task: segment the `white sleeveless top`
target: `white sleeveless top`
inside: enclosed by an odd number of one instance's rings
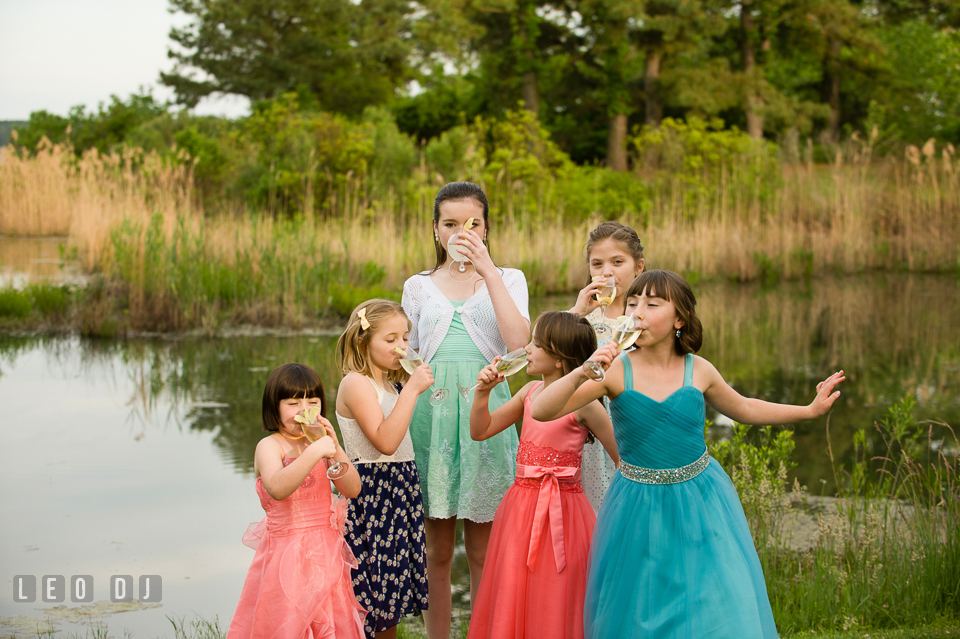
[[[599,307],[584,317],[593,325],[598,324],[601,320],[601,308]],[[621,322],[616,319],[618,318],[603,317],[602,322],[611,329],[615,329]],[[603,346],[609,338],[609,333],[608,336],[601,339],[598,335],[598,347]]]
[[[384,455],[368,440],[354,419],[344,417],[336,413],[337,418],[343,440],[343,446],[349,458],[355,463],[367,463],[400,462],[414,461],[414,451],[410,434],[408,429],[394,455]],[[370,377],[366,377],[371,383],[375,389],[384,419],[388,416],[398,401],[399,395],[385,390]]]
[[[581,459],[581,484],[584,492],[594,509],[598,514],[605,494],[617,471],[615,464],[598,439],[590,443],[584,443]],[[593,326],[601,321],[601,309],[599,307],[585,317]],[[612,330],[616,328],[620,323],[616,318],[603,317],[602,322]],[[609,333],[604,338],[598,337],[598,347],[606,343],[609,339]],[[603,403],[609,414],[609,398],[603,397]]]

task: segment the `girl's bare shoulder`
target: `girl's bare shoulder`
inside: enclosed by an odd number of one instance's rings
[[[523,402],[527,397],[531,391],[536,385],[540,384],[540,380],[532,380],[519,389],[517,393],[513,396],[520,398]]]
[[[346,374],[341,381],[339,388],[341,390],[351,389],[362,384],[366,385],[367,387],[371,386],[370,382],[366,376],[359,372],[353,371]]]
[[[281,456],[284,454],[284,448],[282,438],[278,433],[274,432],[267,436],[262,438],[258,443],[255,450],[255,456],[267,455],[271,455],[275,454]]]

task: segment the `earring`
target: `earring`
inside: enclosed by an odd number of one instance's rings
[[[681,330],[679,329],[677,329],[676,333],[676,337],[679,338],[680,338],[681,334]]]
[[[439,242],[439,237],[436,233],[435,236],[435,241]]]

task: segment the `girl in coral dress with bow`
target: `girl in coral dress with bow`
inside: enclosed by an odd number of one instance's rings
[[[514,397],[491,414],[488,407],[489,391],[504,379],[491,364],[480,371],[470,418],[471,436],[480,441],[501,432],[523,418],[515,480],[496,511],[482,578],[472,615],[468,638],[579,639],[583,637],[583,611],[589,551],[596,515],[580,484],[581,455],[588,432],[592,432],[616,462],[618,458],[610,419],[599,401],[590,403],[574,413],[553,421],[539,422],[530,417],[530,404],[543,388],[582,365],[595,348],[596,336],[588,320],[566,312],[544,312],[535,324],[532,341],[526,348],[529,375],[542,375],[543,381],[528,382]]]

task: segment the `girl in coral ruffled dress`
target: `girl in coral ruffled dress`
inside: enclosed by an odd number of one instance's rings
[[[503,380],[493,364],[480,370],[470,418],[471,436],[478,441],[488,438],[522,420],[515,481],[506,494],[496,512],[479,591],[473,609],[468,638],[561,639],[583,639],[583,612],[589,551],[596,515],[580,483],[581,454],[589,431],[597,437],[614,461],[618,460],[611,422],[601,403],[592,402],[574,413],[553,421],[539,422],[530,417],[531,402],[546,386],[582,365],[596,347],[596,336],[588,320],[567,312],[547,312],[536,321],[532,341],[526,348],[529,375],[542,375],[543,381],[529,382],[513,398],[490,414],[488,402],[491,389]]]
[[[324,389],[318,374],[307,366],[293,363],[278,367],[268,377],[263,398],[263,427],[273,433],[259,442],[255,454],[256,489],[267,516],[249,528],[243,542],[256,550],[228,634],[228,639],[364,639],[363,610],[354,596],[350,569],[357,564],[343,536],[347,505],[346,500],[332,495],[329,478],[343,496],[354,497],[360,493],[360,479],[337,440],[332,426],[324,417]]]

